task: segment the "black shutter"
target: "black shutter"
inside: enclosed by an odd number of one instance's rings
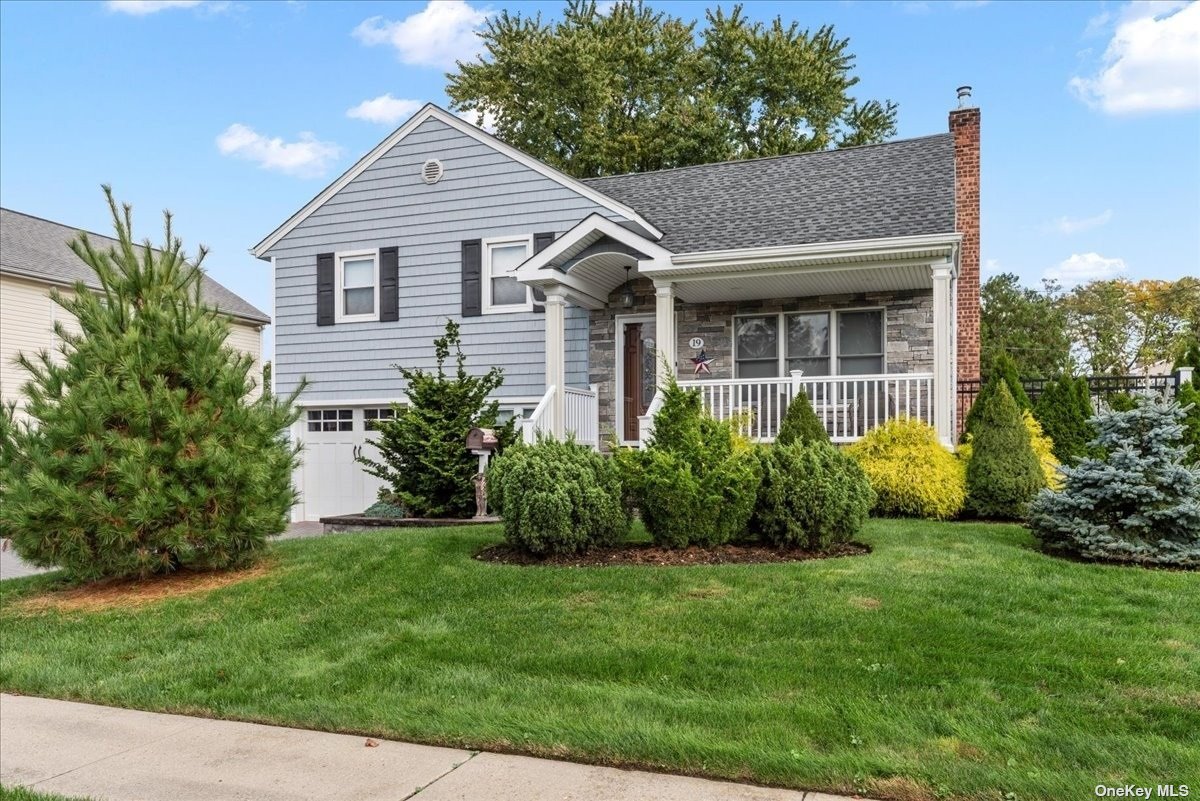
[[[393,322],[398,321],[398,247],[380,248],[380,322]]]
[[[539,253],[547,247],[555,240],[556,236],[555,232],[544,232],[534,234],[534,254]],[[541,289],[533,287],[534,311],[538,313],[545,313],[545,294]]]
[[[462,295],[461,308],[463,317],[482,316],[482,296],[481,292],[482,270],[482,244],[480,239],[462,241],[461,247],[461,289]]]
[[[334,254],[330,253],[317,255],[317,297],[316,301],[317,309],[317,326],[333,325],[335,321],[335,277]]]

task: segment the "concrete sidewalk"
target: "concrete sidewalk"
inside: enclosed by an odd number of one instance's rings
[[[365,737],[146,712],[6,694],[0,696],[0,785],[24,785],[37,791],[115,801],[204,801],[336,799],[402,801],[419,794],[420,801],[474,800],[513,801],[842,801],[841,797],[532,758],[383,741],[370,748]]]

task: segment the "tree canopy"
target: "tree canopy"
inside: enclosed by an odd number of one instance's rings
[[[1043,284],[1043,291],[1022,287],[1018,276],[1010,272],[991,277],[983,286],[981,293],[981,359],[985,366],[993,364],[998,357],[1005,354],[1015,362],[1017,374],[1023,378],[1047,378],[1065,370],[1071,362],[1071,344],[1067,329],[1065,312],[1058,303],[1060,291],[1054,283]]]
[[[881,142],[896,132],[897,105],[888,100],[859,100],[850,93],[859,80],[852,72],[855,60],[846,38],[839,38],[829,24],[812,31],[778,17],[768,25],[748,19],[738,4],[728,14],[720,9],[706,11],[705,24],[697,36],[697,23],[657,11],[639,0],[621,0],[603,14],[594,0],[569,0],[559,21],[504,11],[490,19],[481,35],[486,53],[449,74],[447,91],[455,110],[493,116],[499,138],[576,177],[591,177]]]

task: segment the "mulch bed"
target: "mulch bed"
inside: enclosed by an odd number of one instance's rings
[[[776,548],[759,544],[740,545],[735,544],[707,547],[692,546],[684,549],[670,549],[651,544],[628,544],[596,549],[585,554],[536,556],[512,545],[501,544],[485,548],[474,557],[482,561],[516,565],[572,567],[597,567],[621,565],[676,566],[777,563],[865,555],[871,552],[870,547],[861,543],[851,542],[834,546],[826,551],[811,551],[799,548]]]

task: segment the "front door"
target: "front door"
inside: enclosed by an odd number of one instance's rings
[[[622,396],[621,400],[622,424],[622,439],[627,442],[634,442],[638,440],[639,417],[645,414],[653,398],[656,389],[655,340],[655,323],[651,321],[627,322],[622,324],[622,351],[621,356]]]

